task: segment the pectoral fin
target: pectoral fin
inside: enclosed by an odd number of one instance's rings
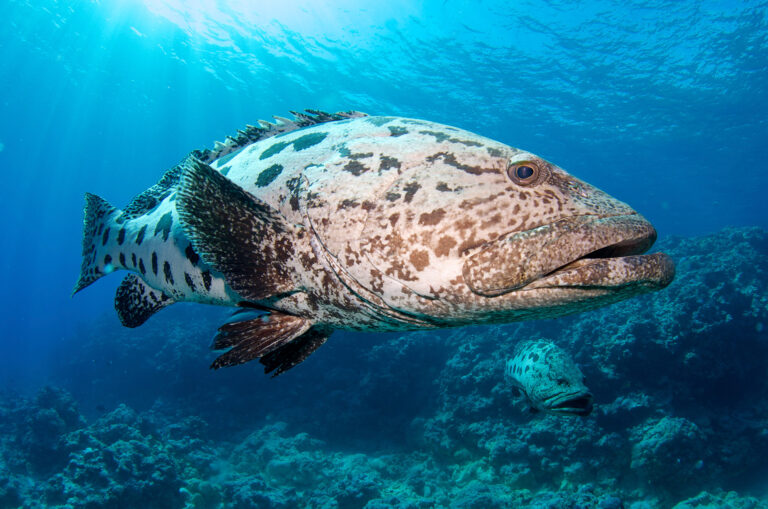
[[[318,327],[312,327],[300,336],[263,356],[260,361],[265,367],[265,373],[270,373],[274,371],[273,377],[277,376],[297,365],[302,362],[317,349],[324,344],[332,332],[332,330]]]
[[[241,364],[257,358],[265,365],[265,374],[275,371],[274,376],[278,375],[303,361],[315,350],[322,345],[330,334],[330,330],[313,327],[309,320],[299,317],[278,313],[271,313],[253,319],[225,324],[219,328],[219,333],[215,338],[212,346],[214,350],[230,349],[215,360],[211,366],[212,369]]]
[[[191,156],[185,161],[178,192],[177,207],[185,234],[190,238],[194,249],[204,261],[222,273],[229,285],[245,299],[255,301],[295,289],[291,272],[284,261],[292,257],[295,227],[286,221],[280,213],[269,205],[250,194],[206,164]]]

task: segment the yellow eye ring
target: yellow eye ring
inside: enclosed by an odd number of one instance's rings
[[[509,163],[507,170],[507,175],[513,182],[521,186],[530,186],[539,182],[542,171],[537,163],[532,161],[520,161],[522,162]]]

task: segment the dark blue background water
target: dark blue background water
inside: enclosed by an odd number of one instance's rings
[[[3,1],[0,28],[0,164],[2,176],[0,269],[2,273],[0,385],[22,388],[44,382],[46,352],[83,323],[110,310],[118,277],[106,278],[71,300],[69,294],[79,271],[83,192],[90,190],[120,207],[193,149],[206,147],[246,124],[293,109],[356,110],[429,119],[461,127],[537,153],[625,201],[649,218],[662,235],[710,233],[726,225],[768,225],[765,191],[768,180],[768,38],[767,3],[758,1],[541,2],[405,1],[372,2],[362,9],[357,1],[307,2],[311,7],[285,1],[274,7],[252,6],[255,2],[63,1],[26,2]]]

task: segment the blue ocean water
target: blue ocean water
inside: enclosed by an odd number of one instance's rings
[[[766,188],[766,25],[764,3],[595,2],[591,3],[398,2],[360,7],[354,2],[307,5],[292,2],[270,7],[244,3],[98,2],[9,2],[3,21],[1,159],[9,182],[1,207],[6,241],[1,266],[7,277],[3,311],[7,358],[23,355],[32,362],[72,324],[110,306],[114,280],[70,300],[68,296],[79,267],[82,194],[89,189],[120,205],[155,182],[161,173],[196,148],[204,148],[256,120],[308,107],[334,111],[350,109],[428,119],[461,127],[537,153],[632,205],[654,223],[661,235],[711,232],[727,225],[767,225],[762,189]]]
[[[112,308],[119,277],[106,278],[70,299],[80,266],[83,193],[93,191],[119,207],[157,181],[160,175],[195,149],[206,148],[245,125],[305,108],[421,118],[456,126],[534,152],[631,205],[653,223],[662,239],[711,235],[727,227],[768,227],[765,193],[768,182],[768,1],[516,1],[262,2],[238,1],[8,1],[3,3],[0,33],[0,165],[5,182],[0,208],[4,243],[0,255],[4,289],[1,295],[0,388],[29,395],[48,383],[56,384],[108,362],[120,367],[97,372],[108,401],[97,402],[109,410],[124,402],[138,408],[162,404],[141,397],[164,379],[141,380],[143,357],[116,357],[121,341],[130,343],[150,332],[120,330]],[[269,391],[257,367],[215,377],[206,370],[211,357],[203,348],[199,365],[177,364],[178,370],[200,370],[203,383],[251,384]],[[85,359],[71,345],[97,334],[110,351],[89,350]],[[183,324],[197,308],[182,307],[169,315]],[[73,357],[71,372],[53,369],[64,355]],[[410,408],[423,408],[419,398],[404,402],[403,427]],[[217,323],[213,317],[203,329],[184,332],[211,335]],[[764,336],[761,320],[749,332]],[[439,362],[443,354],[415,353]],[[80,405],[97,405],[93,387],[90,400]],[[69,391],[83,386],[82,380],[70,383]],[[184,355],[166,351],[165,360]],[[755,250],[764,257],[764,243]]]

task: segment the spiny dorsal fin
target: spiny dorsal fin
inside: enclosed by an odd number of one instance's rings
[[[252,143],[284,133],[313,125],[347,119],[364,117],[368,114],[355,111],[339,112],[331,114],[317,110],[307,109],[305,113],[290,111],[295,117],[295,121],[275,116],[277,124],[262,121],[262,127],[247,125],[245,130],[238,130],[236,136],[227,136],[224,142],[215,142],[214,149],[194,150],[190,155],[208,164],[222,157],[232,153]],[[167,170],[159,182],[138,195],[124,208],[123,217],[129,219],[145,214],[154,208],[172,192],[172,188],[178,184],[180,175],[183,169],[183,162]]]
[[[192,152],[191,155],[207,164],[238,150],[252,143],[271,137],[313,125],[347,119],[364,117],[368,114],[356,111],[351,111],[332,113],[328,113],[317,110],[307,109],[306,113],[290,111],[295,118],[294,120],[276,116],[272,117],[278,122],[274,123],[258,120],[262,127],[247,126],[245,130],[239,130],[235,136],[227,136],[224,142],[215,142],[214,150],[206,149]]]
[[[140,276],[132,273],[126,276],[118,288],[115,297],[115,308],[122,325],[131,328],[138,327],[148,320],[153,314],[175,302],[172,298],[146,284]]]
[[[131,219],[142,215],[148,212],[154,208],[166,198],[172,192],[172,188],[177,185],[183,168],[180,163],[165,172],[159,181],[132,199],[130,203],[124,208],[122,218],[125,219]]]
[[[278,294],[294,290],[293,275],[284,262],[293,256],[293,243],[297,230],[274,208],[250,194],[209,166],[193,157],[188,157],[178,189],[177,206],[184,231],[191,241],[194,249],[204,261],[222,273],[230,287],[236,291],[244,300],[257,301]]]

